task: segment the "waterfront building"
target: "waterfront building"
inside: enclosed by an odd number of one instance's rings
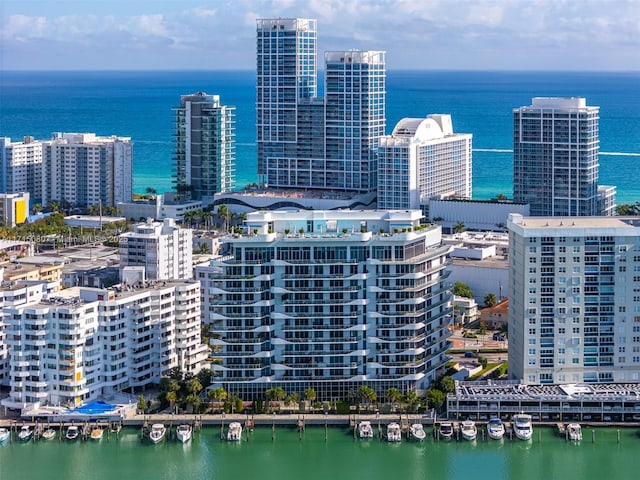
[[[448,247],[442,246],[440,227],[420,225],[421,212],[417,211],[371,211],[289,211],[255,212],[247,214],[246,235],[231,239],[222,247],[223,255],[202,266],[196,266],[196,278],[202,282],[202,318],[212,333],[214,381],[245,399],[264,398],[264,390],[277,385],[302,395],[305,388],[313,387],[320,398],[346,398],[363,385],[371,386],[382,396],[392,386],[403,392],[426,388],[443,372],[450,333],[451,296],[445,283]]]
[[[13,142],[7,137],[0,137],[0,144],[1,148],[0,155],[0,193],[7,193],[11,194],[27,192],[35,199],[41,199],[42,181],[42,159],[43,149],[42,142],[34,140],[32,136],[25,136],[22,142]]]
[[[201,201],[205,204],[212,204],[215,194],[232,190],[234,186],[235,164],[235,107],[227,106],[221,104],[219,95],[209,95],[203,92],[199,92],[181,96],[179,108],[175,108],[175,141],[176,181],[177,187],[190,187],[191,198]]]
[[[381,138],[378,153],[378,209],[421,209],[428,212],[429,199],[435,196],[470,199],[472,194],[472,135],[454,133],[450,115],[429,115],[425,118],[404,118],[397,123],[391,135]]]
[[[101,137],[91,133],[55,133],[50,141],[43,141],[42,180],[42,205],[49,205],[52,201],[67,202],[76,207],[102,206],[113,207],[119,202],[131,202],[133,186],[133,145],[129,137]]]
[[[510,270],[509,293],[509,377],[530,384],[628,382],[640,382],[640,297],[638,293],[640,283],[640,225],[637,218],[593,217],[525,217],[513,214],[508,223],[510,243],[509,266]]]
[[[586,98],[538,98],[533,98],[531,106],[524,106],[513,110],[513,125],[514,201],[530,204],[531,216],[593,216],[613,212],[599,199],[598,188],[599,166],[599,107],[586,105]],[[609,197],[607,204],[612,202],[611,196],[614,192],[608,192],[604,197]]]
[[[325,98],[317,97],[317,27],[315,19],[263,19],[257,21],[257,56],[256,101],[258,157],[258,176],[260,184],[275,188],[314,189],[361,193],[375,191],[377,183],[377,146],[386,126],[385,99],[386,72],[384,51],[333,51],[325,53]]]
[[[200,283],[193,281],[168,281],[113,289],[70,288],[26,304],[3,308],[3,321],[7,331],[6,339],[9,357],[10,394],[1,403],[8,408],[30,409],[45,405],[77,406],[82,403],[112,396],[125,390],[135,391],[156,384],[174,368],[188,375],[196,375],[204,365],[209,348],[200,341]]]
[[[193,274],[192,269],[192,229],[179,227],[173,219],[168,218],[160,222],[149,221],[134,225],[134,231],[121,234],[119,238],[120,258],[120,269],[130,266],[142,266],[145,270],[145,277],[150,280],[179,279],[191,279]]]
[[[29,215],[29,204],[30,194],[27,192],[22,192],[20,193],[0,193],[0,222],[7,226],[14,227],[18,224],[24,223]]]
[[[431,222],[441,225],[444,233],[452,233],[461,226],[466,230],[482,232],[505,232],[509,213],[518,213],[528,217],[530,213],[529,205],[505,200],[466,200],[462,199],[433,197],[428,200],[428,217]]]
[[[138,199],[131,202],[123,202],[116,205],[117,209],[125,217],[134,221],[143,220],[150,218],[160,221],[166,218],[172,218],[179,222],[183,221],[186,213],[190,211],[198,211],[203,209],[203,201],[190,200],[174,192],[165,192],[162,194],[158,194],[149,199]]]
[[[59,282],[35,281],[2,281],[0,284],[0,311],[30,302],[37,302],[59,289]],[[0,313],[0,385],[7,388],[9,384],[9,363],[7,339],[7,325]],[[2,268],[0,268],[0,274],[2,274]]]

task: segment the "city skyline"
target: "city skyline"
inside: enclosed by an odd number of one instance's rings
[[[320,26],[318,52],[348,48],[387,51],[388,69],[443,70],[543,70],[618,71],[639,70],[640,62],[637,46],[640,39],[640,29],[634,19],[640,6],[638,0],[568,2],[491,0],[476,2],[461,0],[420,2],[372,0],[319,2],[243,0],[225,3],[201,0],[150,2],[146,1],[86,3],[73,0],[51,3],[38,0],[7,0],[1,9],[0,48],[3,70],[254,70],[255,23],[258,18],[316,18]]]

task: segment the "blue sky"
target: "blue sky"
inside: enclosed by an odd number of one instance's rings
[[[71,70],[75,69],[138,70],[178,70],[255,69],[255,22],[257,18],[298,17],[318,19],[318,51],[356,49],[386,51],[387,68],[394,69],[471,70],[558,70],[615,71],[640,70],[640,0],[236,0],[3,0],[0,4],[0,68],[7,70]]]

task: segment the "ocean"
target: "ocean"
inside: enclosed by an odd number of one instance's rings
[[[150,186],[161,192],[171,189],[173,166],[172,158],[173,108],[179,105],[180,95],[201,91],[220,95],[222,104],[236,106],[236,186],[241,187],[256,180],[255,103],[255,73],[251,71],[114,71],[29,72],[1,71],[0,76],[0,135],[18,140],[27,135],[47,140],[53,132],[94,132],[100,135],[116,135],[130,137],[134,143],[134,192],[142,193]],[[432,113],[448,113],[452,115],[454,131],[473,134],[473,197],[480,199],[492,198],[501,193],[512,197],[512,109],[529,104],[534,96],[586,96],[587,104],[600,106],[600,185],[617,185],[617,204],[640,201],[640,184],[632,173],[640,171],[640,73],[406,71],[387,71],[387,134],[403,117],[423,117]]]

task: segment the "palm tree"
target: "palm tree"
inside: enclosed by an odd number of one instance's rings
[[[194,393],[190,393],[186,398],[186,400],[187,404],[192,406],[192,413],[196,413],[201,402],[201,401],[198,395]]]
[[[399,403],[402,399],[402,394],[397,388],[393,387],[392,387],[387,390],[386,394],[387,398],[392,404]]]
[[[214,389],[210,389],[207,393],[207,397],[210,402],[216,401],[214,402],[224,402],[227,398],[228,394],[226,390],[222,387],[218,387]]]
[[[464,232],[466,228],[464,222],[460,221],[458,221],[455,225],[454,223],[453,229],[454,233],[460,233]]]
[[[362,384],[358,391],[357,398],[359,402],[364,400],[364,403],[371,404],[376,402],[377,396],[376,392],[372,388]]]
[[[231,212],[226,205],[222,204],[218,206],[217,213],[220,218],[224,221],[224,225],[223,226],[225,232],[227,232],[229,228],[229,224],[232,217],[232,213]]]
[[[174,391],[169,391],[165,393],[165,398],[170,404],[171,411],[173,412],[174,407],[175,403],[177,400],[177,393]]]
[[[306,389],[305,388],[304,395],[305,400],[312,402],[316,400],[316,390],[310,387]]]

